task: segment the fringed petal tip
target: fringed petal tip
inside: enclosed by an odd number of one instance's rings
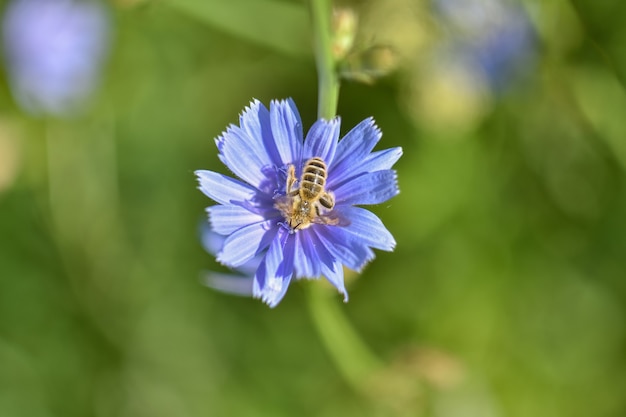
[[[254,110],[259,107],[265,107],[258,99],[254,98],[252,98],[252,99],[248,105],[241,111],[239,115],[240,119],[246,116],[246,114]]]
[[[241,128],[256,136],[262,137],[262,132],[266,121],[265,117],[269,115],[269,111],[265,105],[257,99],[253,98],[249,105],[245,107],[239,115],[239,120]]]
[[[340,289],[339,293],[343,295],[343,302],[348,304],[349,298],[347,291],[344,289],[342,292]]]
[[[341,124],[341,116],[337,115],[330,119],[323,118],[318,119],[318,121],[320,121],[329,125],[332,125]]]
[[[270,106],[274,105],[277,106],[285,106],[296,107],[296,105],[294,101],[291,97],[286,97],[288,98],[280,99],[272,99],[270,102]]]
[[[379,139],[382,137],[382,132],[375,120],[372,116],[370,116],[365,119],[355,127],[355,129],[361,127],[363,131],[364,131],[368,130],[371,135]]]
[[[348,293],[343,283],[343,274],[341,274],[342,276],[340,280],[336,282],[331,279],[327,277],[325,277],[328,282],[337,290],[339,294],[343,296],[343,301],[344,303],[348,303],[349,299]]]
[[[372,149],[375,144],[379,142],[382,137],[382,132],[372,115],[363,120],[350,130],[343,139],[350,137],[354,138],[355,136],[362,139],[365,143],[369,143],[371,147],[370,150]]]
[[[395,192],[393,196],[395,196],[399,194],[400,193],[400,189],[399,187],[397,171],[396,170],[392,170],[393,174],[393,187],[395,188]]]
[[[285,280],[275,277],[270,277],[263,287],[261,289],[257,276],[255,276],[252,291],[253,298],[259,299],[271,308],[275,308],[283,298],[289,285],[289,279]]]

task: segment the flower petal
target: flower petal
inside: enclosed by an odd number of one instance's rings
[[[212,229],[217,233],[223,235],[229,235],[235,231],[250,224],[262,222],[265,218],[258,214],[254,213],[247,209],[242,207],[228,204],[230,205],[216,205],[209,207],[206,209],[209,215],[209,219]]]
[[[402,155],[403,151],[401,147],[396,147],[374,152],[368,155],[363,164],[358,167],[361,172],[372,172],[391,169],[392,167]]]
[[[283,164],[292,163],[300,158],[302,151],[303,134],[301,118],[295,104],[292,99],[278,101],[272,101],[270,105],[270,120],[272,133],[275,140],[276,149],[272,149],[271,152],[280,155],[280,159]]]
[[[201,241],[204,249],[210,254],[215,255],[220,251],[226,238],[226,236],[221,235],[213,231],[208,221],[204,221],[201,226],[200,230],[201,236]]]
[[[343,296],[343,301],[347,303],[349,298],[347,292],[345,288],[344,279],[343,269],[341,264],[338,260],[330,267],[324,267],[322,272],[325,277]]]
[[[253,293],[255,297],[260,298],[271,307],[275,307],[285,295],[293,274],[294,254],[294,236],[286,233],[279,233],[272,241],[262,264],[257,271],[253,285]]]
[[[353,238],[361,242],[365,245],[375,248],[387,251],[391,251],[395,248],[396,243],[393,237],[377,216],[368,210],[359,207],[341,206],[334,209],[341,212],[343,217],[344,216],[352,221],[348,226],[341,228],[346,232],[353,236]]]
[[[375,152],[368,154],[363,160],[348,166],[346,165],[342,168],[333,170],[332,176],[328,182],[328,188],[336,188],[356,177],[364,173],[391,169],[391,168],[402,155],[402,148],[396,147]]]
[[[316,245],[312,241],[310,237],[310,233],[304,231],[301,233],[296,233],[295,240],[296,244],[295,255],[294,268],[296,272],[296,278],[313,278],[321,276],[320,264],[321,262]]]
[[[353,172],[354,168],[361,164],[366,157],[371,151],[383,135],[375,124],[373,118],[367,118],[361,122],[347,133],[343,139],[338,142],[332,166],[329,167],[329,179],[327,186],[332,189],[338,183],[342,181],[345,174]]]
[[[215,256],[216,254],[220,252],[227,237],[228,236],[221,235],[212,230],[208,222],[204,222],[201,228],[201,241],[206,251]],[[237,267],[236,271],[246,276],[252,277],[257,269],[262,259],[264,254],[259,254],[243,264]]]
[[[260,298],[271,307],[275,307],[285,295],[292,278],[316,278],[323,275],[348,300],[343,274],[343,265],[358,271],[375,256],[373,248],[392,250],[395,245],[394,239],[375,214],[353,205],[381,203],[398,194],[396,172],[390,169],[402,154],[401,147],[371,153],[382,135],[372,118],[362,121],[339,142],[340,119],[319,120],[312,126],[303,142],[302,122],[294,101],[272,101],[269,109],[255,99],[240,115],[239,126],[232,125],[217,140],[220,160],[246,183],[211,171],[196,171],[202,192],[220,204],[207,209],[213,234],[220,239],[211,239],[203,234],[205,245],[213,252],[219,249],[217,261],[240,270],[245,266],[254,269],[254,278],[245,280],[230,279],[228,275],[217,273],[206,275],[206,284],[230,293],[249,294],[250,288],[254,297]],[[284,220],[276,206],[276,197],[283,195],[289,164],[300,164],[312,157],[322,158],[328,166],[327,190],[335,195],[335,207],[327,215],[330,221],[325,224],[314,224],[309,228],[293,233],[277,225]]]
[[[199,189],[210,198],[221,204],[241,204],[254,198],[256,193],[254,188],[235,179],[212,171],[202,170],[197,170],[195,173],[199,182]]]
[[[375,257],[374,253],[362,240],[357,238],[343,227],[335,227],[319,226],[315,231],[320,239],[323,246],[329,250],[333,257],[349,268],[356,271],[361,271],[364,266]]]
[[[307,238],[318,256],[319,262],[318,266],[320,270],[320,275],[323,275],[344,297],[344,302],[347,302],[348,297],[343,280],[343,270],[341,260],[334,257],[331,251],[329,250],[331,245],[326,244],[324,240],[315,231],[318,226],[314,226],[302,232],[308,235]],[[314,275],[316,279],[318,275]]]
[[[363,174],[346,182],[342,185],[334,190],[336,204],[348,205],[371,204],[379,204],[386,201],[399,193],[397,182],[397,176],[395,170],[382,170]]]
[[[250,137],[261,138],[263,148],[262,152],[267,155],[268,160],[275,166],[282,166],[284,163],[278,150],[272,131],[270,116],[270,112],[264,104],[254,99],[240,117],[240,126]]]
[[[260,132],[250,136],[246,131],[237,126],[231,125],[221,136],[216,139],[216,143],[220,154],[219,156],[222,162],[234,173],[240,178],[259,189],[261,184],[265,179],[263,172],[265,167],[270,166],[272,163],[263,144],[262,138],[260,138]]]
[[[303,156],[303,161],[313,157],[321,157],[329,166],[332,162],[335,154],[337,141],[339,137],[340,129],[340,119],[337,117],[332,120],[328,121],[321,119],[315,122],[308,132],[304,143]]]
[[[275,226],[275,220],[268,220],[261,222],[248,225],[237,230],[227,237],[220,251],[217,256],[217,261],[230,267],[237,267],[246,263],[268,247],[270,243],[274,238],[278,230]]]

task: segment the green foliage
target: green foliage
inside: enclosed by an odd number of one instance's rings
[[[14,107],[3,79],[0,91],[0,163],[0,415],[14,417],[159,416],[517,416],[608,417],[626,414],[626,357],[623,350],[626,337],[626,177],[624,59],[624,6],[592,2],[578,8],[558,1],[533,18],[543,50],[528,78],[491,100],[471,124],[429,125],[417,116],[406,92],[421,73],[407,64],[397,75],[370,86],[344,82],[338,103],[344,131],[369,115],[374,116],[383,132],[381,147],[403,146],[405,155],[397,164],[401,195],[374,209],[399,241],[395,253],[380,253],[364,273],[348,282],[349,304],[332,297],[384,365],[358,393],[349,386],[327,352],[311,318],[306,293],[319,283],[297,282],[274,311],[257,300],[224,296],[200,285],[201,271],[221,268],[199,245],[198,230],[209,202],[195,187],[195,169],[221,170],[213,140],[254,96],[267,103],[272,98],[294,97],[307,128],[316,118],[317,85],[306,6],[285,0],[243,1],[167,0],[118,10],[114,51],[100,95],[85,115],[66,121],[28,118]],[[559,20],[563,32],[546,27]],[[427,63],[428,53],[415,59]]]
[[[213,27],[242,40],[247,41],[295,57],[307,57],[311,56],[310,44],[306,29],[309,23],[306,9],[299,4],[274,0],[259,0],[255,1],[239,0],[220,1],[190,0],[168,0],[167,3],[171,8],[190,15]]]

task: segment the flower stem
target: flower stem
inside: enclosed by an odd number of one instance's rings
[[[314,42],[315,56],[319,82],[318,91],[318,118],[323,118],[329,120],[335,117],[337,110],[337,106],[339,94],[339,78],[336,71],[335,61],[332,52],[331,11],[331,7],[330,0],[311,0],[310,5],[312,18]]]
[[[336,297],[330,297],[330,293],[327,288],[319,285],[310,287],[308,303],[313,322],[327,350],[342,375],[354,390],[362,392],[366,389],[371,376],[383,366],[378,359],[365,344],[341,310],[338,303]]]
[[[346,381],[357,391],[364,391],[371,375],[380,368],[379,360],[369,349],[352,326],[346,317],[334,298],[330,298],[327,289],[317,285],[309,291],[308,306],[314,324],[318,333],[328,352]],[[339,93],[339,78],[336,71],[335,60],[332,51],[331,10],[330,0],[310,0],[310,6],[313,26],[316,63],[319,83],[318,92],[318,118],[329,120],[336,116]]]

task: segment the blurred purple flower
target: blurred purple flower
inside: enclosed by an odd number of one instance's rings
[[[3,20],[2,36],[7,70],[12,91],[18,103],[27,111],[33,114],[45,114],[57,116],[66,116],[80,109],[95,89],[99,80],[102,65],[108,51],[111,32],[109,12],[104,6],[95,0],[13,0],[7,7]]]
[[[536,35],[528,16],[520,5],[506,0],[435,0],[435,6],[445,25],[451,27],[456,34],[451,40],[451,48],[459,59],[459,65],[470,65],[469,70],[480,72],[491,88],[497,91],[506,88],[508,84],[529,69],[534,61],[536,46]]]
[[[228,267],[237,269],[259,258],[252,282],[252,294],[274,308],[282,299],[292,279],[325,277],[347,299],[343,278],[343,266],[358,271],[375,256],[372,248],[390,251],[395,247],[395,241],[378,217],[357,205],[382,203],[398,193],[396,174],[391,168],[402,154],[401,147],[371,152],[382,135],[371,118],[364,120],[339,141],[340,119],[319,120],[312,126],[303,142],[302,122],[294,102],[290,100],[272,102],[269,110],[259,101],[253,101],[240,117],[240,126],[231,125],[216,141],[221,161],[243,181],[237,180],[212,171],[196,171],[201,191],[219,204],[208,208],[211,231],[225,237],[217,253],[217,260]],[[309,204],[303,193],[303,183],[319,191]],[[323,162],[306,163],[315,157]],[[303,181],[303,170],[311,176]],[[216,246],[208,240],[209,249]]]

